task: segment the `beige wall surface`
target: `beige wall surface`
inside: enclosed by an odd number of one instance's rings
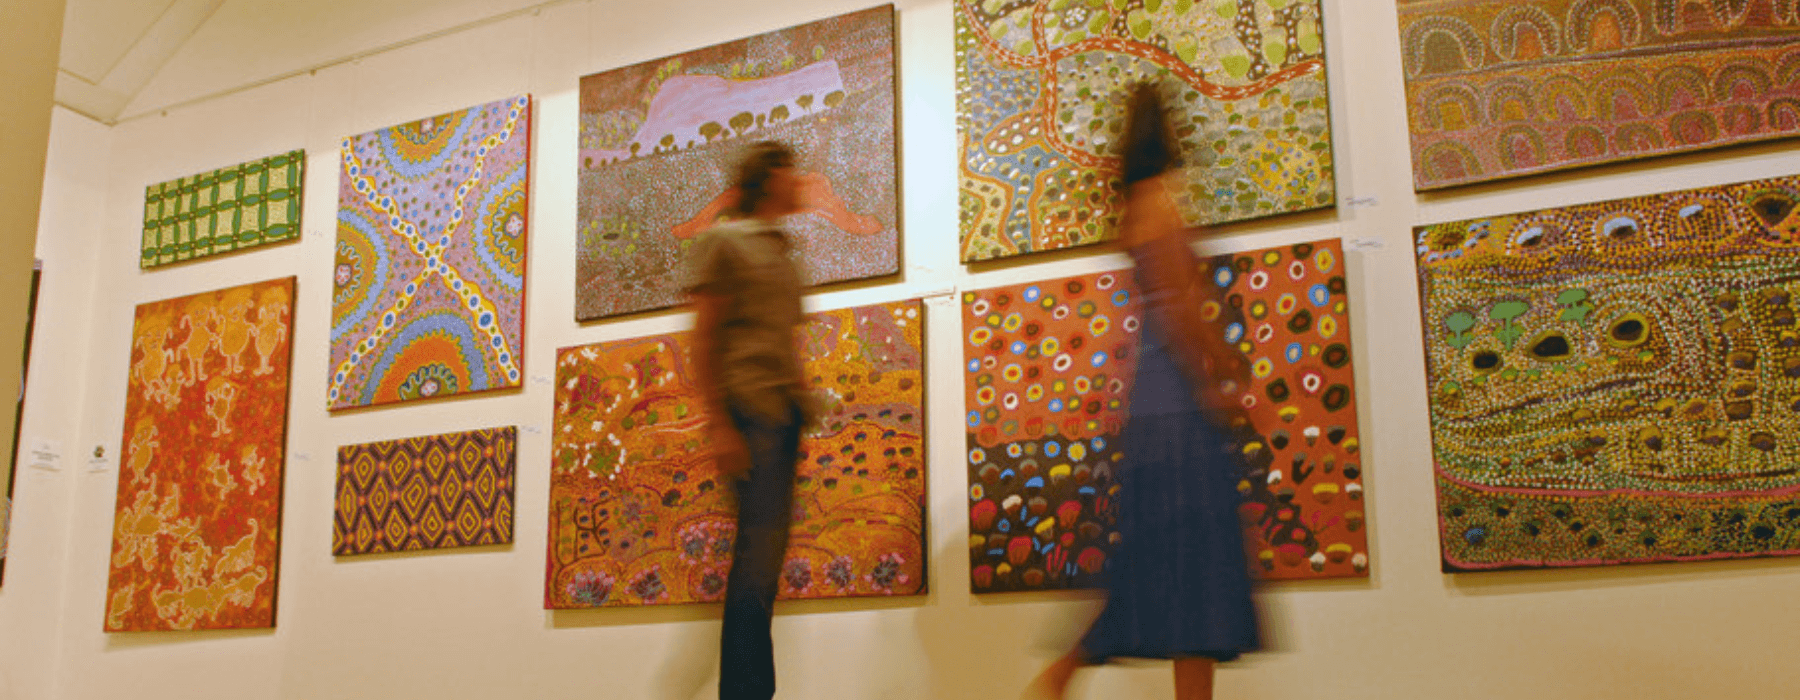
[[[64,7],[63,0],[0,0],[0,107],[0,186],[0,319],[0,498],[5,498],[13,451],[12,429],[17,412],[31,276],[50,131],[53,96]],[[7,556],[4,587],[0,589],[0,699],[43,696],[52,685],[55,653],[45,639],[56,630],[55,618],[23,611],[22,606],[55,597],[52,589],[41,585],[60,576],[60,567],[51,569],[49,579],[15,572],[14,556]],[[43,541],[21,541],[44,533],[36,529],[14,528],[23,518],[7,518],[14,508],[0,503],[0,553],[26,553],[27,559],[42,549]],[[62,492],[35,503],[32,484],[23,484],[16,494],[26,517],[45,512],[43,507],[57,508],[64,499]]]
[[[107,129],[63,113],[57,118],[40,237],[49,274],[35,381],[58,389],[33,395],[26,433],[67,445],[62,471],[35,473],[22,483],[24,537],[0,604],[0,697],[31,700],[431,698],[700,698],[712,692],[717,607],[547,613],[541,609],[554,350],[558,347],[685,329],[691,317],[672,312],[584,326],[573,321],[577,79],[585,74],[860,8],[866,0],[665,0],[648,4],[597,0],[562,4]],[[1220,672],[1220,697],[1286,700],[1595,698],[1800,698],[1800,669],[1788,659],[1800,613],[1788,598],[1800,583],[1800,560],[1778,560],[1449,576],[1439,572],[1411,225],[1787,174],[1800,170],[1794,144],[1765,145],[1420,196],[1412,193],[1395,8],[1388,0],[1325,0],[1340,202],[1338,210],[1231,227],[1217,249],[1269,246],[1338,236],[1347,240],[1374,575],[1367,580],[1273,585],[1264,598],[1276,622],[1278,649]],[[145,301],[288,275],[299,276],[277,630],[244,632],[104,635],[102,622],[117,467],[90,470],[85,454],[97,445],[118,452],[133,306]],[[462,400],[328,415],[325,401],[338,144],[348,135],[527,91],[537,98],[526,384],[523,390]],[[910,599],[784,603],[775,624],[783,699],[984,700],[1011,698],[1094,608],[1082,595],[972,595],[968,592],[958,306],[951,296],[928,301],[931,594]],[[336,446],[501,424],[521,426],[515,545],[464,552],[335,560],[329,553]],[[949,0],[899,2],[905,272],[897,280],[829,289],[808,299],[811,309],[836,308],[1119,267],[1121,258],[1091,251],[1049,255],[973,270],[957,262],[952,17]],[[300,242],[147,273],[137,270],[139,204],[145,184],[299,147],[309,150],[305,229]],[[1171,698],[1166,663],[1092,671],[1079,681],[1080,698]],[[178,89],[180,74],[157,79]]]

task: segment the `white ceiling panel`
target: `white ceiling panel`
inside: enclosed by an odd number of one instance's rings
[[[226,0],[219,9],[162,67],[128,103],[123,116],[127,117],[278,77],[546,3],[540,0]]]
[[[60,56],[61,69],[92,84],[101,83],[131,48],[173,4],[175,0],[67,0]]]

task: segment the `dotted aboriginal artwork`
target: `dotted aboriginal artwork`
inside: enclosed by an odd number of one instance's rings
[[[963,293],[972,591],[985,592],[1089,587],[1097,585],[1119,540],[1116,528],[1118,490],[1130,488],[1129,447],[1121,441],[1134,374],[1141,312],[1129,270]],[[1206,270],[1244,321],[1226,326],[1227,339],[1250,358],[1254,376],[1249,386],[1221,388],[1241,396],[1256,435],[1245,437],[1239,455],[1241,515],[1253,570],[1266,580],[1366,576],[1368,560],[1346,292],[1340,243],[1333,240],[1211,258]],[[1226,309],[1214,305],[1203,312],[1216,319]]]
[[[299,238],[306,152],[298,150],[275,156],[148,186],[145,194],[143,239],[140,266],[144,269]]]
[[[1800,554],[1800,332],[1795,311],[1800,277],[1800,178],[1791,177],[1421,227],[1416,231],[1443,563],[1446,571],[1583,566]]]
[[[1114,141],[1122,134],[1124,91],[1137,81],[1159,79],[1174,110],[1175,130],[1188,157],[1187,212],[1193,223],[1231,221],[1332,206],[1335,192],[1319,1],[1313,0],[955,0],[956,62],[960,185],[961,259],[972,262],[1112,240],[1121,205]]]
[[[558,354],[545,606],[550,609],[677,604],[722,600],[736,526],[727,484],[714,470],[706,445],[706,425],[690,368],[688,333],[561,349]],[[803,436],[795,497],[793,528],[779,596],[789,598],[914,595],[925,591],[922,304],[914,300],[813,314],[801,340],[805,370],[822,410],[821,423]]]
[[[138,305],[134,323],[105,622],[107,632],[259,628],[274,627],[295,280],[289,278]]]
[[[514,426],[346,446],[338,448],[338,481],[333,533],[334,556],[448,548],[511,543],[513,539],[513,509],[517,435]]]
[[[785,222],[799,249],[804,282],[814,285],[897,273],[899,253],[893,6],[886,5],[584,77],[581,81],[576,314],[581,321],[678,305],[684,298],[675,281],[690,241],[725,215],[737,202],[731,187],[735,165],[747,145],[762,140],[779,140],[795,149],[806,210]]]
[[[528,203],[530,97],[516,97],[348,138],[342,146],[333,296],[329,406],[334,410],[472,393],[521,385]]]
[[[1800,134],[1800,2],[1788,0],[1398,0],[1416,188],[1424,190]]]

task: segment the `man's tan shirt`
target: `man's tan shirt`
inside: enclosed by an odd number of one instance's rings
[[[699,235],[687,254],[682,287],[691,293],[728,298],[716,341],[718,381],[727,401],[777,424],[787,424],[795,407],[805,412],[809,403],[793,329],[804,322],[799,271],[790,256],[791,242],[779,228],[752,218],[721,223]]]

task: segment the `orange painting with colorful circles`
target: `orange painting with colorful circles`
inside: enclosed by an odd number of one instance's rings
[[[1129,447],[1119,439],[1128,414],[1141,312],[1129,269],[962,294],[972,590],[979,592],[1080,588],[1098,585],[1117,546],[1117,495],[1128,483]],[[1245,405],[1255,435],[1244,435],[1233,466],[1241,471],[1242,515],[1252,568],[1267,580],[1366,576],[1368,559],[1347,297],[1340,243],[1332,240],[1214,257],[1203,262],[1203,273],[1223,289],[1204,314],[1217,320],[1229,303],[1243,320],[1220,330],[1251,360],[1253,379],[1245,386],[1221,386]]]

